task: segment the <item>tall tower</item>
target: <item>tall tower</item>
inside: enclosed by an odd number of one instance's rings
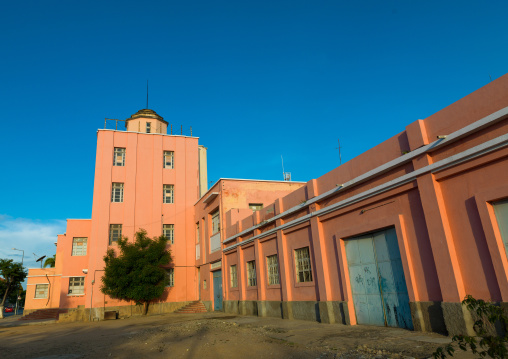
[[[167,130],[168,124],[163,118],[154,111],[150,109],[141,109],[126,120],[127,131],[134,132],[150,133],[167,134]]]

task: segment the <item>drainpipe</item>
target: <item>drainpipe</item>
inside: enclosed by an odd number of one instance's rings
[[[89,319],[90,323],[92,321],[92,317],[93,301],[93,287],[95,283],[95,276],[97,271],[106,271],[104,270],[95,270],[94,273],[94,277],[91,283],[91,299],[90,314]]]

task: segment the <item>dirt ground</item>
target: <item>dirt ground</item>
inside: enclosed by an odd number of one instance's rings
[[[84,358],[265,358],[339,358],[343,359],[394,358],[429,358],[435,348],[449,342],[449,338],[435,334],[413,332],[401,329],[364,326],[329,325],[312,322],[209,313],[201,314],[172,314],[88,323],[57,323],[42,325],[7,327],[0,325],[0,359],[13,358],[63,359]],[[471,358],[468,354],[456,353],[454,358]]]

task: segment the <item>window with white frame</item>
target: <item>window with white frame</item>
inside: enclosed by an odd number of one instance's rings
[[[505,246],[505,249],[508,255],[508,199],[503,200],[492,203],[494,210],[499,229],[501,237]]]
[[[84,277],[70,277],[69,280],[69,285],[68,294],[77,295],[84,294]]]
[[[258,211],[262,209],[263,208],[263,204],[257,203],[250,203],[249,206],[250,209],[254,211]]]
[[[125,166],[125,157],[126,149],[124,148],[119,148],[115,147],[114,150],[113,166]]]
[[[174,152],[172,151],[164,151],[163,158],[163,168],[173,169],[174,167]]]
[[[230,268],[230,285],[232,288],[236,288],[238,286],[237,279],[237,266],[235,265],[231,265]]]
[[[250,261],[248,262],[247,263],[247,285],[250,286],[255,286],[257,285],[256,274],[256,268],[255,261]]]
[[[218,210],[211,214],[212,230],[212,235],[217,233],[220,232],[220,221],[219,210]]]
[[[267,265],[268,281],[268,285],[275,285],[280,284],[279,276],[278,261],[277,255],[270,255],[272,256],[267,256]]]
[[[40,299],[47,298],[48,296],[48,292],[49,284],[36,284],[34,299]]]
[[[124,183],[112,183],[112,193],[111,202],[123,202],[124,194]]]
[[[169,185],[165,184],[164,186],[163,184],[163,203],[174,203],[174,185]]]
[[[165,270],[167,271],[166,272],[169,280],[167,287],[174,287],[174,268],[169,268]]]
[[[295,250],[296,278],[298,282],[312,282],[312,274],[310,258],[309,247],[306,247]]]
[[[72,247],[72,251],[71,255],[74,256],[85,256],[87,253],[87,238],[83,237],[74,237],[73,240]]]
[[[151,122],[146,122],[146,133],[151,133]]]
[[[172,224],[164,224],[163,227],[163,236],[164,236],[168,239],[169,243],[174,244],[174,225]]]
[[[109,240],[109,244],[117,243],[118,241],[122,236],[122,224],[110,224]]]

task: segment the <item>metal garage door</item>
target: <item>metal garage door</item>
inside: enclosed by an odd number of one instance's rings
[[[409,305],[409,300],[395,229],[385,230],[349,239],[345,243],[353,300],[358,324],[363,324],[398,327],[412,329],[413,327]]]

